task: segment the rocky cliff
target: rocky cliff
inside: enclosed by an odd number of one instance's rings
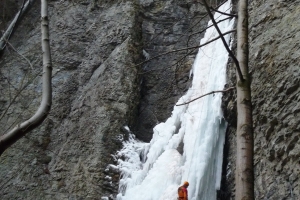
[[[0,157],[0,189],[1,199],[100,199],[105,196],[113,199],[118,189],[119,174],[108,165],[117,162],[112,155],[121,147],[128,134],[124,126],[129,126],[139,139],[146,141],[151,140],[151,131],[155,124],[163,121],[170,115],[173,105],[189,86],[189,69],[193,61],[196,51],[182,51],[160,57],[138,65],[151,57],[176,49],[197,45],[201,36],[199,32],[207,23],[204,9],[197,1],[186,0],[50,0],[49,5],[51,48],[53,65],[53,103],[51,112],[41,127],[33,131],[14,145]],[[267,0],[263,1],[251,0],[249,10],[250,68],[252,79],[252,95],[255,143],[255,199],[300,199],[299,170],[300,166],[299,127],[299,78],[300,68],[297,64],[299,53],[298,24],[300,8],[300,1]],[[37,110],[41,97],[41,59],[39,11],[41,4],[37,1],[26,14],[17,28],[0,60],[1,94],[0,98],[1,126],[1,135],[8,129],[31,116]],[[220,199],[234,199],[235,137],[235,97],[233,92],[224,96],[224,112],[229,122],[225,152],[223,186],[220,192]],[[0,25],[2,31],[23,1],[0,1],[1,16]],[[228,66],[228,85],[235,85],[234,67]],[[209,1],[214,5],[218,1]]]
[[[249,45],[250,49],[249,62],[249,67],[252,80],[251,84],[254,128],[254,168],[255,190],[255,199],[294,200],[300,198],[300,182],[299,178],[300,170],[300,147],[299,143],[300,131],[299,127],[300,95],[299,83],[300,68],[297,62],[300,55],[299,46],[300,48],[299,34],[300,26],[297,24],[300,19],[300,1],[288,1],[274,0],[259,1],[253,0],[249,2]],[[231,125],[228,127],[226,149],[227,158],[224,159],[227,164],[224,168],[223,191],[221,196],[226,199],[234,199],[234,189],[235,149],[235,101],[233,92],[232,97],[225,96],[226,104],[226,108],[225,112]],[[228,72],[229,75],[228,84],[233,85],[235,78],[232,68]]]
[[[123,130],[124,125],[132,126],[137,111],[139,100],[140,67],[135,64],[141,61],[142,43],[142,37],[139,2],[133,1],[104,1],[100,2],[92,1],[50,1],[49,6],[51,45],[53,68],[53,104],[51,112],[41,127],[29,134],[6,152],[1,158],[1,199],[98,199],[103,195],[117,193],[118,175],[110,176],[111,180],[105,179],[112,173],[105,171],[109,163],[113,162],[112,154],[121,147],[122,138],[126,136]],[[39,18],[40,3],[37,1],[23,19],[10,42],[17,49],[17,53],[9,46],[3,56],[1,63],[1,108],[5,111],[16,95],[16,102],[7,110],[8,116],[1,121],[2,130],[8,129],[11,125],[23,120],[33,114],[39,104],[41,94],[41,85],[40,81],[41,69],[40,27]],[[23,55],[29,60],[30,64],[24,59],[19,54]]]
[[[14,145],[1,156],[0,173],[0,187],[1,199],[99,199],[103,197],[113,198],[118,189],[119,173],[108,165],[117,163],[113,156],[121,147],[128,134],[124,126],[128,126],[141,139],[147,141],[151,140],[151,131],[156,123],[163,121],[168,117],[175,102],[188,87],[189,79],[189,71],[196,51],[173,53],[141,65],[137,64],[153,56],[172,50],[198,44],[201,33],[196,33],[208,20],[202,20],[204,14],[199,5],[190,1],[119,0],[99,1],[71,0],[49,1],[50,32],[53,67],[53,104],[50,114],[41,127],[33,131]],[[1,120],[2,134],[11,127],[31,116],[38,108],[41,97],[41,80],[40,13],[40,4],[38,0],[24,17],[15,32],[1,59],[1,113],[6,113]],[[17,9],[23,1],[11,2],[3,1],[3,10]],[[13,16],[12,10],[2,18],[1,27],[7,27],[9,18]]]

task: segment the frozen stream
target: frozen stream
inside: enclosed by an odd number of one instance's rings
[[[214,95],[210,95],[183,106],[175,106],[171,116],[163,123],[158,124],[153,130],[153,137],[150,143],[145,143],[135,140],[133,136],[124,144],[124,148],[118,153],[117,157],[125,157],[126,161],[119,159],[118,166],[109,166],[117,168],[121,171],[122,177],[120,184],[119,193],[117,197],[118,200],[177,200],[177,189],[184,181],[188,181],[190,185],[188,189],[189,193],[189,200],[216,200],[216,190],[220,188],[220,184],[223,150],[226,124],[223,119],[221,108],[221,92]],[[228,58],[228,54],[220,39],[200,49],[197,55],[191,71],[193,77],[192,86],[185,95],[180,98],[177,104],[183,103],[207,93],[216,90],[220,90],[224,89],[226,68]],[[217,31],[212,27],[207,30],[204,37],[200,43],[200,45],[218,36]],[[221,31],[226,32],[233,29],[234,20],[227,20],[218,24]],[[231,3],[229,0],[218,9],[223,12],[230,12],[231,8]],[[218,21],[228,17],[217,13],[213,17]],[[230,38],[229,34],[224,37],[229,44]],[[179,154],[181,144],[183,144],[183,154]]]

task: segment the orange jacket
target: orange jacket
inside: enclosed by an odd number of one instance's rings
[[[181,185],[178,189],[178,199],[181,200],[188,200],[188,192],[186,187],[182,186]]]

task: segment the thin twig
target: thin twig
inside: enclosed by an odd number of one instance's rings
[[[222,12],[212,7],[209,8],[212,9],[214,11],[219,13],[223,15],[227,15],[228,16],[237,18],[239,16],[235,14],[233,14]]]
[[[28,60],[25,56],[18,52],[8,40],[4,39],[9,46],[19,55],[25,59],[28,63],[30,66],[32,70],[33,68],[33,66],[29,60],[29,58]]]
[[[197,25],[206,17],[207,17],[208,14],[207,13],[202,16],[200,16],[200,19],[188,29],[178,38],[177,38],[176,42],[178,42],[180,38],[181,38],[186,35],[186,33],[190,31],[191,29]],[[165,31],[162,31],[158,33],[154,35],[154,36],[150,41],[143,45],[145,46],[149,44],[156,38]],[[183,17],[179,19],[178,20],[168,27],[163,30],[167,30],[169,29],[177,23],[182,19],[183,19]],[[224,4],[227,0],[226,0],[222,2],[213,9],[217,9]],[[193,17],[191,18],[193,19],[195,17],[197,17],[195,16]]]
[[[200,34],[207,30],[209,28],[213,26],[213,24],[210,25],[200,31],[193,33],[192,33],[188,36],[192,36],[196,34]],[[229,19],[233,17],[228,17],[226,18],[225,18],[221,20],[220,20],[216,23],[219,23]]]
[[[231,87],[225,90],[221,90],[213,91],[198,97],[187,102],[180,104],[175,105],[178,106],[179,106],[188,104],[196,100],[208,95],[220,92],[225,92],[235,89],[235,87]]]
[[[20,118],[20,116],[24,113],[20,112],[19,114],[15,119],[5,130],[5,131],[2,132],[5,133],[10,129],[12,128],[12,125],[13,127]],[[28,109],[30,105],[31,105],[34,100],[32,100],[24,107],[27,109]],[[5,128],[5,127],[6,126],[2,127]],[[1,118],[0,120],[2,120]]]
[[[220,38],[224,35],[226,35],[232,33],[236,31],[234,28],[233,30],[231,30],[222,34],[221,36],[216,37],[209,41],[201,45],[194,46],[180,49],[178,49],[166,52],[152,57],[147,60],[137,64],[137,65],[133,66],[135,67],[143,64],[149,62],[149,61],[168,54],[177,52],[186,50],[199,48],[204,46]]]
[[[38,74],[28,81],[26,85],[25,85],[18,90],[16,94],[10,102],[8,106],[5,110],[0,117],[0,120],[3,118],[8,111],[9,109],[15,101],[19,95],[20,95],[23,90],[25,90],[26,87],[32,83],[32,81],[41,73],[38,73]],[[22,84],[20,85],[22,86]],[[22,81],[23,83],[23,80]]]
[[[26,11],[29,7],[35,0],[28,0],[25,4],[25,0],[23,0],[23,2],[21,8],[16,15],[10,24],[6,31],[5,31],[0,39],[0,53],[4,51],[5,48],[7,43],[6,41],[9,40],[10,37],[14,30],[17,23],[19,22],[21,17]]]
[[[191,50],[191,51],[187,53],[182,57],[174,64],[173,64],[167,68],[170,68],[174,66],[179,64],[179,62],[183,61],[186,57],[195,52],[196,49],[195,49]],[[150,70],[143,72],[138,73],[140,74],[146,74],[151,72],[163,70],[164,70],[165,72],[166,68],[159,68],[161,69],[156,69]],[[176,69],[175,72],[176,74]],[[160,72],[159,74],[161,74]]]

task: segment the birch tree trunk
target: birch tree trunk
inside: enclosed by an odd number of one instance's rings
[[[237,120],[237,147],[236,170],[236,191],[235,200],[254,200],[254,186],[253,163],[253,131],[252,116],[251,95],[250,82],[248,70],[248,56],[249,52],[248,47],[248,15],[247,10],[248,5],[247,0],[240,0],[238,7],[237,37],[237,58],[239,62],[244,80],[245,81],[240,80],[238,75],[237,78]]]
[[[48,4],[47,0],[41,0],[41,23],[42,41],[41,41],[43,56],[43,75],[42,80],[43,78],[42,100],[40,106],[34,115],[29,119],[16,126],[11,130],[7,133],[1,136],[0,137],[0,155],[10,146],[25,135],[27,133],[40,125],[44,120],[47,116],[50,110],[52,102],[52,83],[51,85],[52,67],[50,50],[49,37],[49,27],[47,9],[48,11]]]

